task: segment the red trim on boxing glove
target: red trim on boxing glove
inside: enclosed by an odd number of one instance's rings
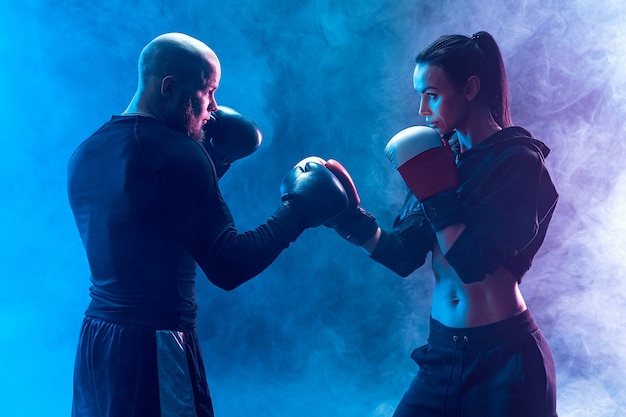
[[[349,205],[354,208],[360,204],[360,198],[357,191],[356,187],[348,171],[337,161],[333,159],[326,160],[326,167],[338,178],[345,190],[349,200]]]

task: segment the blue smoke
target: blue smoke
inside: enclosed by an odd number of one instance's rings
[[[526,127],[553,149],[547,163],[562,196],[547,239],[521,289],[552,347],[557,365],[560,415],[571,417],[611,417],[626,414],[626,343],[621,335],[626,327],[626,285],[622,261],[626,246],[626,143],[622,137],[626,127],[626,6],[619,0],[594,1],[518,0],[425,1],[305,0],[299,2],[234,0],[229,2],[111,1],[91,5],[80,1],[8,0],[2,4],[0,41],[3,148],[0,158],[0,273],[0,385],[2,416],[68,416],[70,407],[73,359],[82,314],[88,302],[88,268],[65,196],[65,163],[75,147],[103,122],[126,107],[135,89],[137,56],[143,45],[161,32],[180,31],[202,39],[219,54],[224,72],[217,99],[255,119],[265,134],[261,150],[234,165],[220,184],[240,230],[254,228],[279,206],[278,184],[291,165],[310,154],[338,160],[352,172],[364,205],[387,229],[400,208],[404,194],[402,181],[381,152],[393,133],[420,122],[411,78],[414,53],[441,34],[490,31],[500,43],[508,70],[514,122]],[[426,266],[403,281],[325,228],[309,230],[258,277],[229,294],[211,286],[200,273],[197,286],[199,310],[198,327],[217,416],[390,416],[417,369],[407,354],[426,339],[432,278]]]

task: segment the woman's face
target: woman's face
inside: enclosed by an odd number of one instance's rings
[[[440,134],[443,135],[455,129],[462,131],[466,123],[468,111],[468,101],[463,91],[459,91],[450,81],[447,75],[441,67],[436,65],[421,64],[417,64],[415,68],[413,77],[414,87],[420,97],[419,115],[425,116],[426,123]]]

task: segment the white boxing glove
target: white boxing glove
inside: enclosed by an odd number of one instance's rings
[[[387,157],[401,175],[413,193],[422,204],[425,214],[434,230],[438,231],[452,224],[462,223],[462,207],[456,191],[459,185],[459,179],[454,154],[448,145],[434,129],[423,126],[414,126],[405,129],[393,136],[385,147],[385,153]]]

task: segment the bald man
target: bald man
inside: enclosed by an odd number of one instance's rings
[[[76,149],[68,163],[68,197],[89,263],[91,275],[90,302],[81,328],[75,364],[72,416],[77,417],[179,416],[202,417],[214,415],[195,325],[197,305],[193,295],[197,264],[213,284],[226,290],[232,290],[261,272],[307,228],[320,225],[347,208],[347,197],[338,180],[321,164],[309,159],[295,166],[281,184],[282,204],[266,222],[250,232],[239,233],[218,187],[215,165],[201,144],[205,125],[218,108],[215,98],[221,72],[218,57],[207,45],[184,34],[170,33],[155,38],[142,51],[139,58],[137,90],[125,112],[114,116]]]

